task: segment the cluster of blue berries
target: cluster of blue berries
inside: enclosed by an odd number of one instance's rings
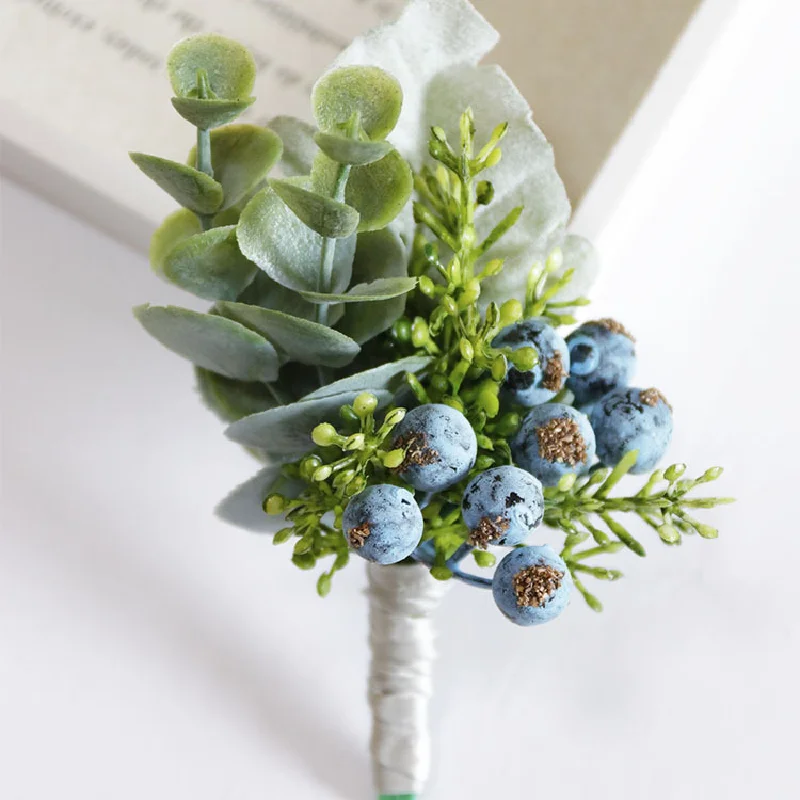
[[[447,492],[447,503],[460,502],[460,514],[468,538],[446,564],[458,576],[458,560],[471,550],[497,546],[513,547],[498,565],[490,585],[497,605],[506,617],[520,625],[536,625],[554,618],[566,607],[573,583],[568,565],[550,547],[525,545],[545,516],[544,487],[558,486],[565,476],[586,474],[595,463],[613,467],[631,450],[639,451],[631,472],[649,471],[667,450],[672,430],[672,409],[658,390],[627,387],[635,365],[634,342],[626,330],[614,320],[600,320],[583,324],[564,340],[546,320],[533,318],[504,327],[491,344],[500,351],[532,348],[538,360],[529,370],[508,366],[500,395],[508,407],[528,409],[509,445],[513,463],[474,469],[479,448],[475,430],[461,410],[443,403],[424,403],[409,411],[393,431],[393,451],[403,455],[392,471],[395,478],[416,492],[392,482],[369,486],[351,499],[342,516],[342,528],[353,551],[368,560],[388,565],[412,558],[432,564],[430,547],[426,548],[424,510],[433,497]],[[568,404],[570,392],[576,405]]]

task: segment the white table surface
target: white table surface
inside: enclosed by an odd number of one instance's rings
[[[434,715],[437,750],[429,798],[597,798],[665,800],[799,796],[795,733],[798,714],[798,483],[797,321],[800,52],[797,3],[752,2],[697,82],[599,241],[605,267],[591,314],[618,316],[639,337],[639,384],[661,386],[676,407],[676,433],[670,455],[698,471],[718,462],[728,469],[716,488],[741,500],[712,514],[722,537],[669,550],[644,531],[650,557],[616,556],[626,579],[596,587],[607,609],[597,616],[577,601],[558,623],[536,630],[517,629],[500,618],[488,594],[456,585],[439,611],[440,647]],[[141,301],[186,303],[186,296],[156,281],[144,260],[7,181],[2,188],[2,290],[3,526],[0,542],[0,796],[6,800],[370,798],[364,689],[367,658],[363,567],[358,562],[338,577],[328,600],[315,597],[312,575],[298,571],[268,539],[226,527],[210,513],[219,496],[254,470],[250,458],[230,443],[190,389],[190,369],[143,334],[128,310]]]

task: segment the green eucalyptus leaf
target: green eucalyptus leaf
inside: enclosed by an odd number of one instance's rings
[[[181,205],[199,214],[212,214],[222,207],[224,194],[221,184],[207,175],[193,168],[181,163],[146,154],[131,152],[130,157],[140,170],[169,194]]]
[[[304,455],[314,447],[310,432],[321,422],[335,418],[341,406],[352,402],[360,391],[350,391],[320,398],[305,400],[272,409],[246,417],[232,424],[226,431],[227,436],[238,443],[264,450],[273,461],[289,461]],[[384,405],[391,401],[391,393],[380,390],[374,390],[380,404]]]
[[[228,378],[211,371],[197,367],[195,370],[198,390],[205,404],[223,420],[230,423],[243,417],[269,409],[278,404],[266,384],[261,382],[247,382]]]
[[[315,135],[315,140],[320,149],[330,158],[340,164],[361,165],[372,163],[381,159],[392,149],[392,145],[385,141],[361,141],[320,131]]]
[[[355,233],[359,220],[359,215],[354,209],[347,205],[301,187],[289,181],[279,180],[270,180],[270,186],[296,216],[307,226],[324,238],[345,238]]]
[[[361,127],[370,139],[382,140],[394,129],[399,117],[403,100],[402,87],[394,77],[380,68],[372,66],[349,66],[336,69],[321,77],[315,85],[312,96],[312,105],[319,128],[326,132],[338,133],[356,114]]]
[[[191,97],[196,96],[198,70],[205,70],[211,91],[219,98],[230,100],[244,100],[250,97],[255,82],[256,65],[253,57],[249,51],[237,42],[214,33],[205,33],[186,38],[173,47],[167,59],[167,69],[174,93],[179,97]]]
[[[237,229],[237,236],[242,253],[255,263],[275,281],[285,287],[297,291],[318,291],[323,238],[301,222],[272,189],[268,187],[255,195],[242,212]],[[342,292],[349,286],[356,241],[355,235],[335,242],[332,292]]]
[[[167,348],[191,361],[196,365],[231,378],[247,381],[261,381],[268,382],[276,379],[278,370],[278,356],[272,344],[258,334],[237,322],[217,315],[204,314],[187,309],[171,306],[161,307],[145,304],[134,309],[134,314],[146,330]]]
[[[202,232],[202,227],[196,214],[188,209],[181,208],[168,215],[154,233],[150,242],[149,256],[151,265],[158,274],[163,274],[162,269],[164,261],[169,252],[180,242]]]
[[[204,299],[211,300],[234,300],[250,284],[258,270],[256,266],[242,255],[237,244],[235,225],[211,229],[187,238],[175,245],[162,261],[161,272],[168,281]]]
[[[288,177],[309,174],[319,150],[314,138],[316,130],[313,126],[299,119],[289,116],[278,116],[269,121],[269,128],[275,132],[282,140],[284,146],[281,164],[283,174]]]
[[[389,390],[394,388],[392,384],[400,376],[408,372],[417,373],[427,368],[431,363],[433,359],[427,356],[410,356],[378,367],[360,372],[334,382],[320,388],[302,398],[305,402],[349,392],[359,393],[365,391]]]
[[[294,317],[298,317],[312,321],[316,319],[317,313],[316,305],[305,299],[298,293],[275,282],[264,272],[259,270],[250,285],[236,298],[238,302],[253,306],[282,311]]]
[[[346,293],[332,294],[313,292],[303,292],[302,296],[314,303],[357,303],[372,302],[390,299],[405,294],[415,288],[418,279],[409,277],[396,277],[392,278],[380,278],[369,283],[358,284],[354,286]]]
[[[359,213],[358,232],[366,232],[384,228],[400,213],[410,198],[413,187],[413,175],[410,167],[396,150],[391,150],[384,158],[373,163],[351,168],[345,195],[345,202]],[[316,160],[312,173],[313,188],[322,194],[332,195],[340,165],[322,153]]]
[[[242,100],[230,100],[217,98],[173,97],[172,104],[179,115],[198,128],[207,130],[216,128],[231,122],[240,116],[253,103],[255,98],[250,98]]]
[[[279,311],[238,303],[223,302],[216,305],[216,310],[227,318],[235,320],[265,337],[291,360],[310,365],[323,365],[337,367],[344,366],[352,361],[359,351],[358,344],[346,336],[324,325],[307,320],[294,317]]]
[[[228,209],[243,199],[269,172],[281,156],[282,144],[277,134],[267,128],[246,124],[238,124],[220,128],[211,132],[210,136],[211,152],[211,160],[215,179],[223,186],[224,200],[221,209]],[[196,164],[196,147],[192,147],[187,161],[190,166]]]
[[[396,232],[387,228],[359,235],[353,267],[353,281],[359,283],[373,283],[378,280],[395,279],[407,279],[406,252],[402,241]],[[344,317],[338,324],[338,328],[359,343],[364,343],[390,327],[402,315],[407,300],[403,294],[393,298],[375,302],[362,306],[347,308]]]

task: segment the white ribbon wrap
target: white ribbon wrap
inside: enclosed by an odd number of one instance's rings
[[[433,687],[432,672],[435,655],[432,614],[450,584],[433,579],[427,566],[421,564],[381,565],[369,563],[367,567],[369,603],[369,635],[372,658],[369,679],[369,698],[373,719],[371,746],[375,784],[381,795],[412,794],[421,792],[430,772],[431,750],[428,709]]]

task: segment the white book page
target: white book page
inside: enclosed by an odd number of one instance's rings
[[[194,128],[175,113],[170,102],[171,90],[163,63],[174,42],[195,32],[214,31],[239,40],[252,51],[257,62],[256,103],[239,120],[262,124],[278,113],[310,117],[309,96],[313,82],[355,35],[399,13],[404,0],[2,0],[0,11],[0,101],[0,134],[3,139],[3,169],[66,205],[76,205],[89,217],[98,215],[85,207],[94,204],[102,218],[106,204],[132,214],[127,223],[137,230],[125,238],[138,240],[173,204],[140,174],[127,159],[127,150],[137,150],[183,161],[194,141]],[[115,226],[114,220],[94,219],[102,225]]]

